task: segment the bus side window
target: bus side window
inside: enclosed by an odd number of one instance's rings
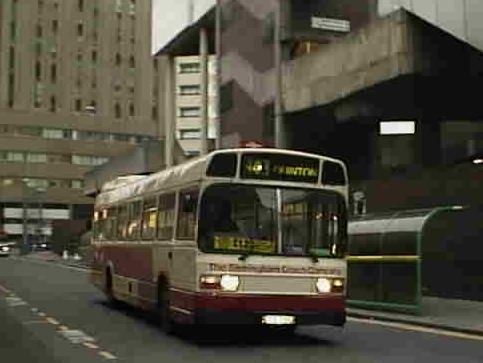
[[[142,201],[135,201],[130,203],[130,207],[129,220],[127,234],[128,239],[137,239],[140,237],[141,223],[141,211]]]
[[[187,190],[180,192],[179,208],[178,215],[178,220],[177,237],[180,239],[194,239],[195,236],[196,218],[199,191],[196,188],[191,190]]]
[[[106,230],[105,234],[107,239],[111,240],[115,240],[116,239],[117,217],[117,212],[118,212],[116,207],[112,207],[108,209],[108,215],[106,223]]]
[[[128,208],[127,204],[124,204],[119,207],[118,216],[117,232],[117,236],[119,240],[126,240],[127,235],[126,233],[127,229],[128,217]]]
[[[143,206],[143,211],[142,226],[141,235],[142,239],[147,240],[154,239],[156,235],[157,215],[157,204],[155,198],[145,199]]]
[[[158,211],[158,226],[157,224],[158,238],[160,240],[171,240],[173,236],[174,222],[175,195],[174,193],[173,193],[159,196]]]

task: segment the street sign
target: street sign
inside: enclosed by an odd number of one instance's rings
[[[340,32],[350,32],[350,22],[346,20],[340,19],[320,17],[314,17],[314,15],[311,19],[311,28],[326,30]]]

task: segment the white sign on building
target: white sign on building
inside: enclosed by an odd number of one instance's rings
[[[340,19],[320,17],[311,17],[311,27],[317,29],[340,32],[350,32],[350,22],[346,20]]]

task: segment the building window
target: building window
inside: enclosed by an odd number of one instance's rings
[[[121,108],[119,104],[120,103],[116,103],[114,107],[115,118],[121,118]]]
[[[40,81],[41,79],[41,65],[40,61],[36,61],[35,66],[35,77],[37,81]]]
[[[153,106],[152,109],[152,118],[153,120],[157,120],[158,116],[158,110],[157,106]]]
[[[200,107],[180,107],[179,110],[179,117],[200,117],[201,115],[201,111]]]
[[[200,139],[201,137],[201,133],[200,129],[186,129],[184,130],[180,130],[180,139],[183,140],[196,139]]]
[[[42,138],[49,139],[68,139],[70,138],[70,134],[69,130],[59,129],[54,129],[44,128],[42,131]]]
[[[10,41],[13,42],[15,41],[16,35],[16,23],[15,21],[11,21],[10,24]]]
[[[129,67],[131,68],[135,68],[135,60],[134,56],[131,55],[129,61]]]
[[[15,48],[12,46],[10,46],[9,49],[9,66],[10,70],[13,70],[15,66]]]
[[[101,165],[108,161],[107,157],[94,156],[88,155],[72,155],[71,159],[71,163],[75,165],[96,166]]]
[[[42,28],[40,24],[37,24],[36,27],[36,34],[37,38],[41,38],[42,36]]]
[[[9,74],[8,79],[8,107],[11,108],[13,107],[14,101],[15,81],[14,74],[13,72]]]
[[[75,102],[75,110],[76,112],[80,112],[82,107],[82,104],[81,99],[76,99]]]
[[[56,83],[57,77],[57,69],[56,64],[52,64],[51,67],[51,83]]]
[[[29,163],[46,163],[47,161],[47,154],[41,153],[27,153],[26,160]]]
[[[135,112],[135,107],[133,102],[130,102],[129,105],[129,114],[130,116],[134,116]]]
[[[262,29],[263,33],[262,38],[263,42],[267,44],[269,43],[273,43],[274,39],[275,25],[275,17],[274,13],[268,13],[270,14],[266,15],[262,22]]]
[[[200,71],[200,63],[198,62],[192,62],[188,63],[180,63],[179,66],[179,73],[183,74],[190,73],[199,73]]]
[[[52,95],[50,98],[50,109],[49,107],[50,112],[55,112],[57,107],[56,101],[56,97]]]
[[[5,156],[5,153],[4,155],[5,161],[12,162],[24,162],[24,153],[22,152],[7,151]]]
[[[77,26],[77,35],[78,37],[82,37],[84,33],[84,28],[82,23],[78,23]]]
[[[83,189],[84,185],[84,184],[83,180],[71,180],[70,185],[71,188],[74,189]]]
[[[84,0],[78,0],[78,10],[79,12],[83,12],[84,8]]]
[[[200,93],[200,85],[195,85],[197,84],[193,85],[183,85],[179,86],[179,94],[182,95],[199,95]]]
[[[115,63],[118,67],[119,66],[121,65],[121,55],[118,53],[116,53],[115,59]]]
[[[53,20],[52,23],[52,31],[54,34],[55,35],[57,34],[58,30],[58,20]]]
[[[93,50],[91,54],[91,58],[93,63],[96,63],[97,61],[97,51],[95,50]]]

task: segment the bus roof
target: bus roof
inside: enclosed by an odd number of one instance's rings
[[[319,155],[298,151],[284,149],[266,148],[236,148],[234,149],[224,149],[213,151],[205,155],[190,160],[182,164],[171,167],[152,174],[148,176],[130,178],[122,177],[106,183],[101,187],[101,192],[96,198],[96,204],[101,205],[108,205],[113,204],[122,200],[129,199],[162,189],[168,189],[190,184],[200,181],[206,177],[206,170],[213,156],[224,153],[241,154],[260,153],[264,153],[292,155],[319,159],[323,161],[331,161],[342,165],[345,171],[345,166],[343,162],[337,159]]]

